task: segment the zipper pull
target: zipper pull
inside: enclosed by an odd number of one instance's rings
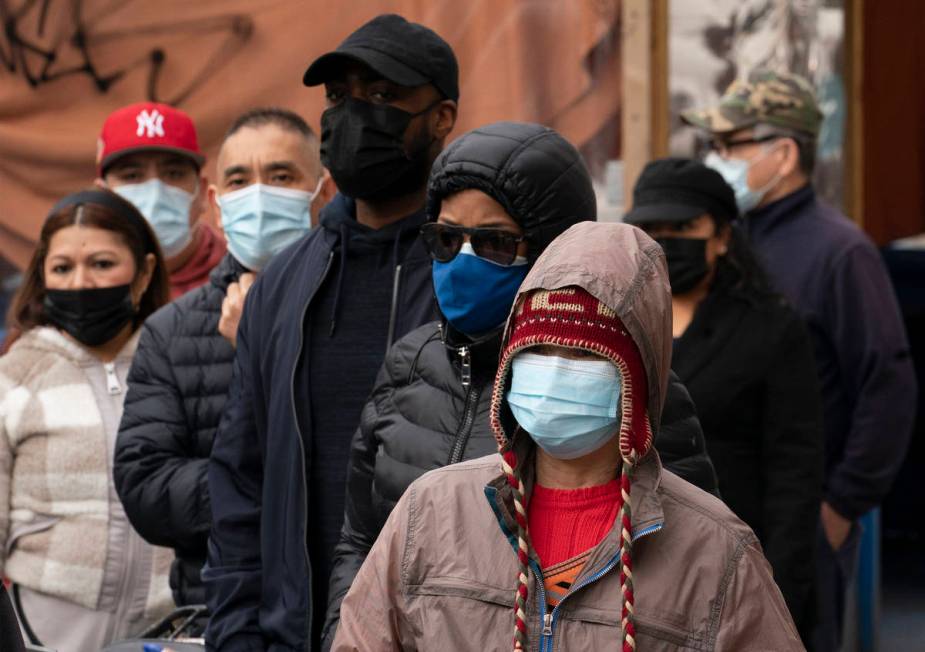
[[[458,350],[461,360],[461,381],[463,388],[468,389],[471,384],[471,361],[469,347],[463,346]]]
[[[543,623],[542,636],[552,636],[552,613],[546,613],[543,618]]]
[[[106,375],[108,393],[111,395],[117,395],[121,393],[122,389],[117,376],[114,362],[104,363],[104,368]]]

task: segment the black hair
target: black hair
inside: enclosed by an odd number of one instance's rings
[[[289,110],[277,107],[262,107],[249,110],[235,119],[225,135],[225,140],[243,128],[248,127],[255,128],[270,124],[274,124],[284,129],[296,132],[308,139],[312,139],[316,137],[315,133],[302,117]]]
[[[724,228],[729,229],[730,233],[726,254],[718,258],[716,272],[717,282],[730,284],[732,290],[747,298],[766,298],[776,295],[769,278],[738,222],[732,222],[710,215],[717,232]]]

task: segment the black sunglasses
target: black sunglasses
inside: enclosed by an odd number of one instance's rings
[[[526,240],[526,236],[519,236],[511,232],[492,228],[470,228],[437,223],[428,223],[421,227],[422,240],[434,261],[445,263],[454,259],[458,254],[467,236],[476,255],[480,257],[501,265],[509,265],[515,262],[519,243]]]

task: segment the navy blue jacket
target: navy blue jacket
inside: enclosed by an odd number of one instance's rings
[[[332,264],[339,239],[338,232],[319,227],[273,259],[250,289],[237,335],[237,348],[228,402],[214,442],[208,471],[213,520],[206,567],[203,573],[211,615],[206,637],[208,648],[231,652],[308,650],[310,644],[311,620],[311,572],[306,545],[307,473],[305,469],[305,442],[310,441],[312,420],[307,375],[299,370],[310,361],[302,339],[312,315],[311,301],[326,276],[337,272]],[[435,318],[430,259],[418,237],[395,272],[393,340]],[[324,211],[354,212],[353,203],[338,195]],[[423,211],[404,219],[410,222],[423,221]]]
[[[914,421],[917,390],[907,337],[891,282],[878,251],[868,237],[841,213],[817,199],[811,186],[806,186],[783,198],[751,213],[745,219],[745,229],[777,289],[794,305],[806,322],[811,335],[824,404],[825,450],[826,465],[824,499],[841,515],[854,520],[882,501],[903,461]]]

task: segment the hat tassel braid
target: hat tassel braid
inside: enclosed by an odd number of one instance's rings
[[[623,652],[635,652],[636,648],[635,637],[633,581],[632,568],[632,519],[630,495],[631,480],[635,467],[635,459],[631,460],[625,458],[623,463],[620,481],[622,502],[619,519],[621,530],[620,540],[621,544],[620,555],[621,564],[620,581],[623,603],[621,624],[623,643]],[[635,458],[635,454],[630,457]]]
[[[527,649],[526,603],[528,595],[528,577],[529,549],[527,519],[523,486],[517,466],[517,458],[513,450],[509,450],[502,454],[502,469],[513,492],[518,544],[518,584],[515,596],[515,629],[513,643],[513,650],[522,651]]]

